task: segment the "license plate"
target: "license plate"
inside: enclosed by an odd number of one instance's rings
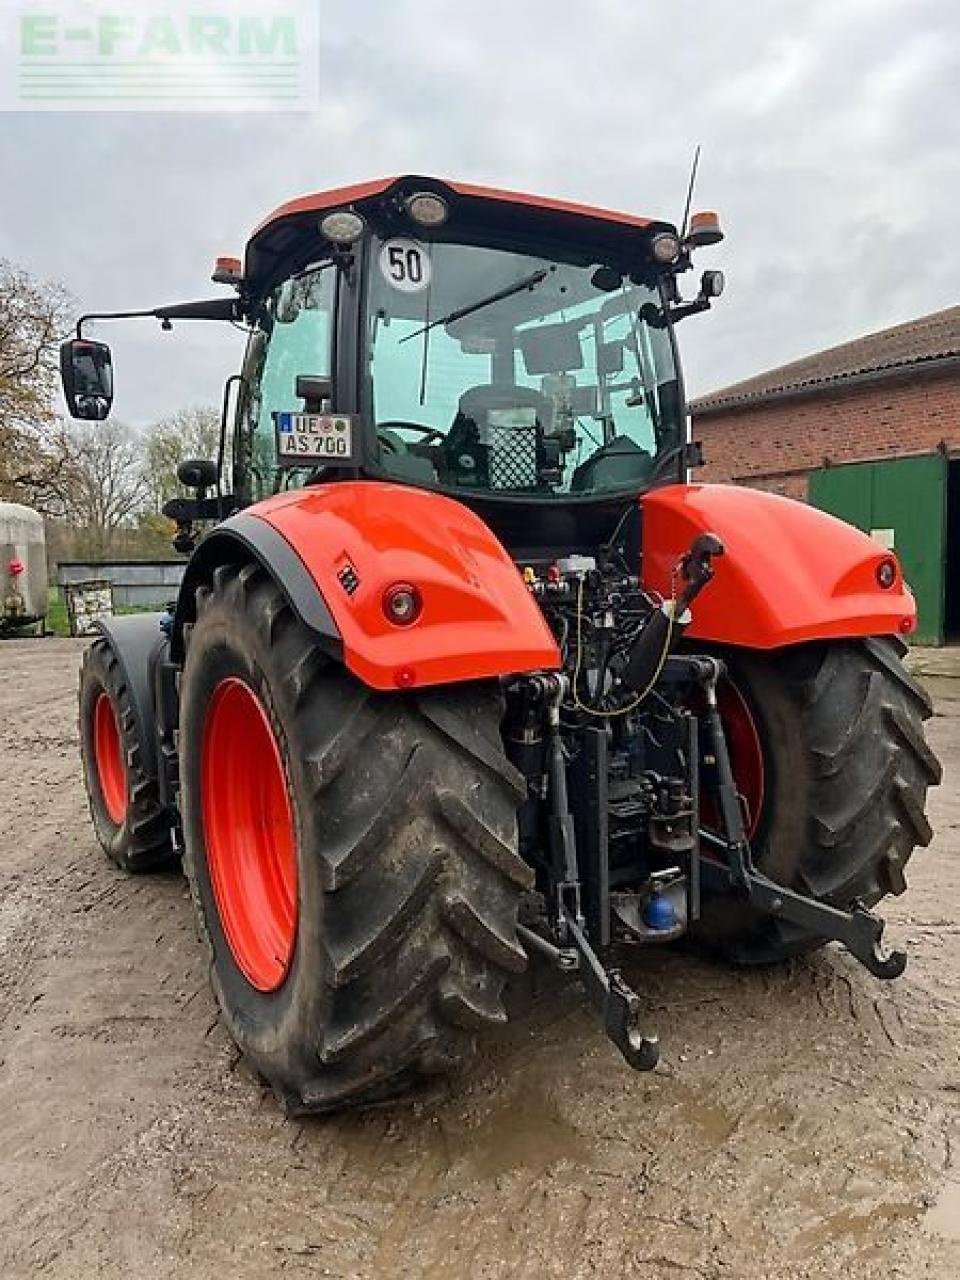
[[[278,463],[297,466],[314,463],[350,465],[354,463],[354,423],[351,417],[343,415],[278,412],[276,416]]]

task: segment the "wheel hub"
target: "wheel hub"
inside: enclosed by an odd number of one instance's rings
[[[93,740],[94,756],[100,789],[105,807],[110,818],[118,826],[124,822],[127,810],[127,779],[118,720],[112,699],[104,689],[97,695],[93,712]]]
[[[252,986],[265,993],[281,987],[290,969],[296,941],[298,887],[295,826],[287,781],[277,738],[263,703],[246,681],[230,676],[216,686],[207,711],[203,736],[201,768],[201,804],[208,870],[221,925],[235,962]]]

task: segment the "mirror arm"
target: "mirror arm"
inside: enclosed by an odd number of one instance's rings
[[[76,327],[76,337],[80,340],[84,339],[83,325],[89,321],[94,321],[108,319],[149,318],[153,316],[155,312],[138,310],[138,311],[95,313],[87,313],[79,317]]]
[[[243,305],[241,298],[218,298],[210,300],[167,305],[147,310],[120,311],[97,313],[86,313],[79,318],[76,329],[77,339],[83,339],[83,325],[90,321],[138,318],[149,318],[158,319],[165,330],[171,328],[173,319],[200,319],[229,321],[242,319]]]

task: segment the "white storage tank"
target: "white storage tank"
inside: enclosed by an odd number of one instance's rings
[[[47,612],[48,591],[44,523],[41,515],[25,505],[0,501],[0,633],[43,620]]]

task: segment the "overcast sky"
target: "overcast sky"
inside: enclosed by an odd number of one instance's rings
[[[697,394],[848,338],[957,303],[960,277],[960,6],[953,0],[518,0],[355,0],[347,6],[321,0],[323,109],[314,114],[0,114],[0,255],[65,284],[85,309],[137,307],[217,293],[208,276],[217,253],[240,252],[249,232],[269,209],[297,194],[402,171],[446,175],[678,220],[693,147],[704,145],[696,207],[718,208],[728,237],[724,246],[700,254],[699,267],[720,266],[727,272],[727,292],[713,311],[680,327],[690,393]],[[236,367],[239,335],[212,325],[182,325],[171,335],[142,320],[109,327],[117,372],[116,417],[144,423],[184,404],[219,401],[223,377]]]

